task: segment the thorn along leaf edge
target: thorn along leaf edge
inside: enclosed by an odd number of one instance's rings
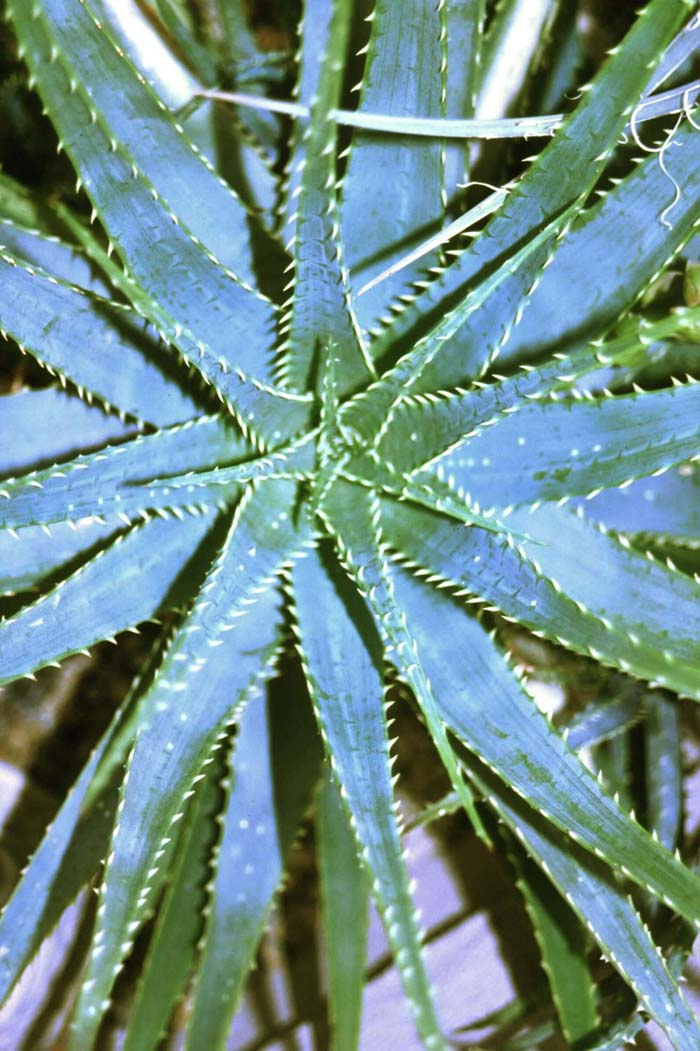
[[[578,49],[565,46],[563,7],[522,75],[521,95],[575,101],[562,116],[523,124],[547,139],[514,176],[500,148],[471,150],[456,134],[501,134],[491,72],[510,46],[507,3],[487,15],[484,0],[381,0],[361,11],[348,0],[307,0],[301,5],[293,100],[279,99],[278,67],[258,46],[240,0],[215,0],[205,35],[185,5],[159,5],[162,59],[146,68],[139,38],[147,22],[124,23],[117,0],[5,0],[8,30],[77,180],[69,205],[0,177],[0,335],[60,385],[0,396],[8,437],[0,454],[0,595],[0,684],[25,677],[152,620],[165,623],[159,642],[28,863],[0,919],[0,995],[7,997],[82,886],[99,890],[94,929],[67,1037],[69,1051],[96,1049],[135,939],[155,915],[124,1034],[126,1051],[153,1051],[184,997],[186,1051],[223,1048],[286,871],[286,857],[310,816],[317,822],[333,1049],[359,1047],[369,895],[380,913],[421,1047],[449,1047],[407,860],[389,711],[400,682],[424,723],[453,791],[424,821],[461,806],[477,834],[513,868],[536,938],[561,1032],[571,1047],[611,1048],[653,1017],[677,1051],[700,1047],[700,1028],[681,992],[680,973],[700,917],[700,884],[682,839],[681,703],[700,701],[699,493],[700,399],[696,358],[700,309],[670,277],[696,258],[700,213],[700,137],[696,82],[665,86],[694,50],[699,15],[691,0],[651,0],[586,84],[578,82]],[[507,648],[510,624],[556,645],[554,663],[596,674],[601,693],[569,739],[539,710],[528,679]],[[638,821],[612,743],[643,727],[647,808]],[[233,68],[253,90],[230,94],[216,89]],[[172,109],[174,72],[191,86],[191,102]],[[659,902],[675,915],[672,942],[656,922]],[[602,981],[592,965],[599,954],[612,966]],[[212,121],[226,130],[216,153]]]

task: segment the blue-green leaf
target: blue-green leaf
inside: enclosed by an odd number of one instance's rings
[[[483,529],[462,526],[413,507],[386,501],[382,506],[389,539],[396,550],[425,571],[462,589],[473,601],[492,606],[536,632],[597,660],[700,699],[700,677],[697,661],[697,585],[691,579],[629,551],[566,509],[543,508],[534,514],[515,512],[511,520],[519,531],[538,536],[536,541],[514,540]],[[661,616],[647,628],[646,617],[654,614],[647,587],[663,602],[664,613],[673,617],[670,623]]]
[[[3,250],[0,254],[0,277],[2,281],[3,297],[0,307],[0,332],[10,337],[64,383],[68,378],[89,399],[92,395],[130,416],[162,426],[188,419],[202,412],[202,402],[195,392],[186,392],[187,374],[158,343],[153,331],[137,314],[127,308],[86,294],[78,288],[63,284],[54,277],[24,263]]]
[[[353,275],[362,275],[362,281],[369,280],[400,257],[417,231],[432,233],[442,217],[444,205],[441,195],[443,161],[440,142],[410,137],[384,136],[355,130],[343,185],[342,228],[347,262]],[[429,0],[404,0],[400,19],[391,0],[378,0],[373,10],[360,97],[360,110],[396,116],[440,117],[446,84],[441,43],[443,9]],[[363,329],[370,328],[401,293],[410,292],[412,282],[436,261],[435,253],[380,284],[353,303]]]
[[[645,729],[646,822],[667,849],[674,851],[682,824],[683,810],[683,786],[680,715],[679,704],[676,700],[662,694],[652,694],[647,697],[647,709]]]
[[[123,1051],[152,1051],[161,1037],[194,963],[197,944],[203,923],[203,911],[206,899],[205,887],[209,879],[212,848],[216,838],[215,817],[220,807],[221,783],[224,765],[218,752],[216,761],[206,767],[204,780],[198,783],[185,815],[175,848],[170,881],[161,903],[129,1017]]]
[[[651,1016],[665,1029],[676,1051],[693,1051],[700,1040],[700,1026],[690,1010],[663,958],[630,900],[619,887],[604,863],[563,840],[535,813],[524,806],[518,797],[484,770],[483,776],[477,775],[477,783],[486,792],[498,812],[509,823],[536,860],[590,929],[605,955],[628,983]]]
[[[683,462],[695,454],[700,438],[700,384],[691,383],[658,391],[594,400],[562,399],[515,404],[510,411],[435,461],[433,467],[471,495],[479,507],[507,507],[588,494],[629,482]]]
[[[597,1025],[596,990],[586,958],[588,947],[585,929],[565,898],[553,893],[551,883],[536,865],[523,851],[512,848],[507,851],[515,869],[517,879],[541,954],[541,964],[547,975],[562,1030],[570,1046],[585,1041],[595,1030]]]
[[[216,872],[211,889],[201,958],[194,987],[192,1012],[188,1022],[185,1047],[194,1051],[204,1047],[223,1051],[231,1019],[240,999],[245,979],[255,960],[255,953],[284,871],[285,860],[309,803],[320,771],[322,748],[314,732],[313,719],[307,699],[285,688],[267,702],[263,696],[252,696],[240,719],[232,763],[232,786],[226,806],[222,835],[216,853]]]
[[[324,56],[316,83],[310,122],[303,136],[298,187],[294,191],[296,197],[295,228],[289,243],[294,255],[294,283],[281,369],[286,381],[299,390],[307,390],[319,347],[331,346],[337,362],[340,391],[354,386],[373,369],[364,359],[360,333],[351,313],[349,288],[338,230],[337,202],[333,187],[336,183],[336,127],[328,114],[338,106],[343,81],[345,53],[350,32],[352,8],[343,0],[333,0],[324,47]],[[315,0],[307,0],[305,16],[323,25],[326,2],[320,4],[321,11],[317,12]]]
[[[395,589],[415,637],[421,659],[432,682],[441,716],[452,731],[523,799],[584,848],[657,895],[694,923],[700,919],[700,880],[615,804],[526,693],[505,659],[480,623],[465,613],[453,599],[401,571],[394,574]],[[462,651],[469,653],[469,673],[467,679],[450,655]]]
[[[431,325],[487,271],[499,262],[510,245],[518,244],[578,198],[580,204],[592,190],[614,148],[649,78],[649,69],[679,26],[689,6],[684,0],[653,0],[640,16],[620,46],[615,50],[549,145],[537,157],[482,234],[407,308],[373,347],[373,352],[382,356],[400,341],[409,346]],[[514,273],[468,326],[464,325],[421,377],[421,390],[447,389],[469,377],[477,377],[497,354],[553,251],[558,247],[554,238],[543,245],[532,266]]]
[[[660,533],[682,543],[700,538],[700,472],[696,463],[690,462],[650,477],[641,478],[622,488],[604,490],[583,504],[587,516],[609,528],[626,534],[649,533]]]
[[[14,614],[0,621],[0,682],[8,682],[89,647],[103,639],[110,638],[190,599],[198,579],[191,561],[213,524],[212,513],[199,516],[188,515],[183,521],[154,519],[122,533],[108,546],[104,546],[70,575]]]
[[[596,206],[583,212],[547,269],[522,316],[506,339],[500,358],[505,362],[529,359],[570,342],[596,338],[626,311],[695,232],[700,216],[700,134],[685,122],[673,136],[674,148],[669,151],[663,169],[655,155],[647,157],[617,185],[613,186]],[[629,236],[635,236],[635,252],[628,252]],[[680,196],[675,204],[674,180]]]
[[[381,642],[363,604],[338,574],[338,567],[313,553],[296,565],[293,575],[294,602],[297,614],[300,650],[310,692],[331,762],[373,885],[373,893],[384,922],[419,1032],[427,1046],[443,1047],[421,950],[420,936],[401,847],[393,794],[388,736],[383,697]],[[347,669],[352,669],[352,678],[348,679]]]
[[[0,594],[7,595],[36,588],[39,583],[58,573],[63,566],[82,556],[95,546],[123,529],[122,524],[103,524],[95,519],[89,519],[76,523],[66,523],[58,524],[48,531],[40,526],[31,526],[16,531],[0,530]]]
[[[203,416],[154,434],[140,435],[129,441],[77,457],[70,461],[2,481],[0,491],[0,525],[6,528],[18,528],[35,524],[48,525],[60,521],[76,521],[89,516],[110,516],[128,524],[149,510],[172,508],[178,516],[182,516],[181,506],[205,504],[205,490],[189,490],[187,486],[169,488],[158,485],[149,486],[149,482],[182,470],[195,471],[250,456],[250,448],[224,418]],[[220,496],[209,496],[209,502],[214,503]]]
[[[14,475],[46,463],[68,458],[78,452],[97,447],[109,442],[133,436],[136,427],[124,424],[118,417],[106,413],[98,407],[92,407],[60,390],[52,387],[41,390],[26,390],[13,395],[0,396],[0,416],[7,439],[0,454],[0,476]]]
[[[316,829],[324,940],[328,969],[328,993],[331,1036],[331,1051],[356,1051],[359,1042],[366,955],[370,880],[357,855],[357,842],[340,791],[328,772],[317,792],[316,809]]]

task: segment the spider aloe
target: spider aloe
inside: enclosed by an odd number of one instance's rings
[[[78,180],[75,197],[42,199],[5,176],[0,183],[0,330],[58,382],[2,397],[1,584],[13,605],[0,624],[0,682],[12,681],[154,619],[164,625],[155,649],[27,866],[0,922],[0,988],[6,997],[79,889],[93,881],[100,897],[69,1037],[71,1051],[96,1048],[117,980],[138,934],[154,919],[124,1039],[128,1051],[155,1049],[184,996],[188,1051],[222,1048],[285,872],[285,858],[309,814],[317,825],[333,1047],[358,1047],[368,896],[380,912],[422,1047],[447,1048],[404,857],[387,708],[399,681],[430,735],[453,790],[425,818],[463,807],[479,835],[511,863],[536,930],[562,1032],[570,1047],[619,1048],[653,1017],[678,1051],[700,1047],[700,1027],[682,995],[679,977],[700,916],[700,884],[679,839],[679,698],[700,700],[700,579],[695,575],[700,404],[696,357],[700,308],[667,277],[693,261],[700,218],[700,142],[690,69],[699,26],[691,0],[652,0],[587,83],[580,84],[571,5],[550,3],[540,31],[551,34],[549,64],[537,82],[510,29],[524,5],[458,0],[304,0],[298,38],[293,106],[276,105],[285,74],[257,45],[239,0],[197,4],[158,2],[162,39],[156,63],[138,45],[147,23],[125,22],[117,0],[5,0],[9,30]],[[511,622],[608,670],[619,696],[582,712],[566,737],[544,716],[505,644]],[[578,752],[645,719],[647,804],[642,824],[615,795],[616,773],[600,759],[598,779]],[[550,110],[569,97],[567,116],[529,121],[531,158],[488,147],[487,136],[521,133],[498,106],[498,69],[508,55]],[[211,113],[229,120],[231,103],[195,95],[223,85],[253,98],[226,129],[236,164],[219,164]],[[469,210],[463,184],[483,170],[500,185]],[[599,981],[599,954],[613,969]],[[269,109],[293,112],[286,126]]]

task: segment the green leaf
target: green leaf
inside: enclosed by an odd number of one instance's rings
[[[507,338],[500,358],[505,362],[530,359],[571,342],[596,338],[626,311],[695,232],[700,218],[700,134],[685,121],[673,136],[674,147],[667,152],[663,169],[655,155],[647,157],[617,185],[612,186],[596,206],[584,211],[557,252],[521,318]],[[629,238],[637,234],[634,253],[628,250]],[[678,187],[678,199],[675,203],[674,182]]]
[[[576,914],[563,897],[552,893],[551,882],[521,848],[510,847],[509,854],[541,954],[541,962],[547,976],[563,1033],[569,1044],[574,1046],[590,1037],[597,1025],[596,990],[587,962],[587,942],[585,930]]]
[[[488,384],[476,383],[468,390],[458,389],[448,392],[410,395],[402,399],[386,429],[377,451],[380,462],[390,461],[393,470],[402,473],[430,465],[443,453],[447,457],[468,440],[495,425],[503,418],[529,408],[531,402],[543,402],[570,394],[573,384],[597,383],[597,377],[615,369],[623,372],[640,368],[649,360],[649,343],[677,334],[687,324],[688,316],[674,314],[653,323],[641,318],[630,324],[622,335],[614,339],[575,349],[567,354],[558,354],[538,366],[525,366],[512,376],[500,377]],[[371,476],[372,456],[360,453],[352,465],[359,472]]]
[[[198,153],[167,108],[86,4],[72,0],[67,4],[53,0],[41,0],[31,11],[10,3],[16,32],[53,120],[81,174],[83,182],[110,228],[114,205],[107,199],[113,195],[117,165],[126,161],[138,170],[129,181],[155,190],[159,200],[198,241],[244,282],[255,282],[249,236],[250,219],[239,199]],[[115,142],[113,164],[96,154],[97,144]],[[81,111],[94,126],[82,129],[81,139],[77,135],[76,115]],[[128,263],[136,272],[136,260],[132,255]],[[46,66],[39,65],[42,52],[46,53]]]
[[[607,868],[598,858],[587,855],[552,832],[537,814],[524,807],[521,800],[486,772],[477,774],[477,784],[486,792],[498,812],[513,828],[528,850],[591,930],[605,955],[639,997],[645,1009],[666,1031],[676,1051],[693,1051],[700,1039],[700,1028],[660,953],[630,900],[619,887]]]
[[[123,755],[116,746],[133,721],[150,681],[162,647],[159,642],[121,707],[106,730],[45,833],[37,850],[29,861],[13,894],[6,905],[0,918],[0,1002],[4,1002],[34,952],[54,928],[59,918],[104,860],[118,798],[114,782]]]
[[[443,20],[443,45],[446,49],[446,67],[442,106],[443,115],[449,119],[474,117],[478,80],[483,54],[483,35],[486,7],[485,0],[446,0],[441,16]],[[470,142],[466,141],[443,143],[444,159],[444,192],[448,203],[468,178]]]
[[[584,710],[576,714],[563,729],[564,736],[570,747],[575,750],[599,744],[628,730],[644,717],[644,710],[640,707],[637,684],[633,684],[633,688],[622,692],[607,699],[588,704]]]
[[[0,396],[0,415],[8,438],[0,455],[0,475],[14,475],[43,463],[66,459],[80,451],[85,451],[109,442],[133,436],[135,428],[124,424],[118,417],[107,414],[98,407],[92,407],[53,386],[42,390],[27,390],[11,395]]]
[[[203,540],[212,529],[213,515],[189,516],[183,521],[154,519],[122,533],[108,546],[103,546],[90,558],[69,575],[16,613],[0,621],[0,648],[2,652],[0,682],[8,682],[22,676],[30,676],[40,668],[60,661],[122,631],[131,629],[167,609],[189,600],[197,586],[196,557]]]
[[[0,307],[0,331],[14,340],[63,383],[69,378],[88,400],[94,395],[104,403],[142,421],[165,425],[188,419],[202,411],[202,399],[186,391],[187,373],[159,347],[153,333],[139,316],[127,308],[84,293],[81,289],[63,284],[54,277],[25,263],[17,257],[3,250],[0,254],[0,277],[2,281],[3,297]],[[100,347],[99,355],[91,352],[94,347]]]
[[[585,503],[586,516],[610,529],[627,534],[658,533],[682,543],[700,538],[700,472],[696,464],[691,462],[670,469],[660,474],[636,480],[624,488],[603,490]]]
[[[534,514],[515,512],[509,522],[537,539],[515,541],[479,528],[467,528],[410,506],[387,501],[381,506],[391,544],[401,556],[442,580],[450,581],[474,602],[492,606],[537,633],[602,662],[700,699],[700,682],[695,654],[697,632],[693,627],[699,613],[694,581],[627,549],[566,509],[542,508]],[[663,601],[665,613],[673,611],[672,631],[661,619],[646,628],[646,617],[654,614],[647,586]]]
[[[667,849],[676,849],[678,836],[682,826],[683,808],[683,787],[680,716],[679,704],[676,700],[661,694],[652,694],[647,699],[647,715],[645,727],[645,759],[647,818],[646,822]]]
[[[299,649],[312,700],[334,772],[372,883],[372,890],[392,948],[419,1034],[428,1047],[443,1047],[421,949],[421,939],[400,840],[392,783],[387,724],[384,712],[381,641],[358,596],[349,587],[332,562],[313,553],[296,565],[292,576],[294,601],[298,622]]]
[[[147,511],[172,507],[178,517],[182,517],[181,506],[204,504],[204,491],[191,491],[185,486],[170,489],[147,483],[173,471],[205,469],[215,464],[250,456],[250,448],[236,432],[236,428],[218,416],[202,417],[154,434],[140,435],[129,441],[77,457],[73,460],[3,481],[0,491],[0,524],[6,528],[18,528],[34,524],[47,525],[60,521],[76,521],[89,516],[115,516],[126,525]],[[219,496],[209,496],[210,503],[214,503]]]
[[[454,788],[460,796],[477,833],[488,842],[469,789],[463,778],[443,724],[437,713],[436,702],[429,679],[421,665],[414,640],[407,625],[405,616],[393,593],[384,540],[379,528],[380,506],[377,496],[362,490],[355,491],[345,482],[337,482],[326,498],[324,516],[336,540],[344,566],[368,605],[381,636],[387,653],[402,677],[414,692],[430,734]]]
[[[324,940],[328,971],[328,991],[331,1037],[331,1051],[356,1051],[359,1043],[366,956],[370,881],[358,858],[356,841],[339,789],[328,774],[319,787],[316,804],[316,829]]]
[[[700,436],[700,384],[692,383],[659,391],[586,401],[563,399],[516,404],[509,415],[502,416],[435,461],[432,467],[469,493],[481,508],[515,506],[588,494],[623,484],[679,464],[695,454]]]
[[[212,846],[216,838],[215,817],[220,806],[221,784],[224,766],[217,751],[217,759],[206,767],[204,780],[197,784],[195,793],[189,803],[176,844],[170,881],[160,905],[130,1014],[124,1044],[124,1051],[151,1051],[158,1044],[195,961],[195,951],[203,923],[203,910],[206,898],[205,886],[209,878]]]
[[[356,386],[357,382],[373,372],[371,364],[364,360],[362,339],[350,307],[350,294],[338,231],[337,199],[333,188],[337,182],[336,161],[336,127],[328,115],[337,106],[343,83],[345,53],[350,32],[352,8],[345,0],[333,0],[322,62],[315,90],[310,122],[302,139],[302,158],[295,163],[301,167],[296,195],[295,229],[288,246],[294,253],[294,282],[288,319],[285,324],[289,329],[282,352],[281,375],[294,389],[307,390],[312,374],[318,347],[331,345],[338,364],[338,377],[341,390]],[[305,17],[322,24],[327,3],[316,4],[307,0]]]
[[[343,184],[342,228],[346,259],[353,275],[367,281],[404,254],[406,242],[419,230],[428,235],[442,218],[444,205],[441,195],[443,161],[440,142],[407,137],[383,136],[355,130]],[[446,69],[441,71],[443,58],[441,35],[444,31],[444,7],[425,0],[404,0],[400,19],[391,0],[376,0],[370,20],[371,26],[362,80],[359,109],[399,117],[440,117],[446,88]],[[382,283],[353,303],[362,329],[370,329],[398,295],[410,291],[412,282],[437,260],[435,254]]]
[[[204,1047],[217,1051],[224,1048],[231,1020],[242,994],[244,981],[255,961],[255,954],[284,871],[285,858],[298,831],[320,771],[321,754],[308,701],[285,688],[266,704],[264,696],[252,696],[240,719],[232,766],[232,785],[224,816],[222,837],[216,852],[216,870],[211,890],[201,957],[194,986],[192,1011],[188,1023],[185,1047],[194,1051]]]
[[[535,810],[546,817],[578,844],[654,893],[696,924],[700,917],[700,880],[615,804],[526,693],[483,627],[465,613],[453,599],[401,571],[393,574],[396,593],[415,638],[420,659],[432,683],[441,718],[460,739]],[[470,653],[468,682],[460,675],[460,667],[449,657],[456,652]]]
[[[98,272],[96,267],[80,248],[51,234],[24,227],[3,218],[0,222],[0,243],[5,251],[49,273],[70,284],[84,288],[104,297],[109,297],[112,291],[110,283]],[[52,224],[49,228],[60,227],[57,215],[50,213],[47,222]],[[37,219],[44,216],[37,206]],[[0,185],[0,204],[2,199]]]
[[[522,551],[547,579],[554,580],[562,591],[612,630],[626,633],[640,655],[629,670],[634,671],[638,662],[640,675],[645,662],[653,662],[655,648],[661,659],[656,662],[677,673],[678,688],[685,678],[691,680],[693,666],[697,664],[697,641],[700,630],[700,585],[686,575],[650,558],[604,534],[580,515],[563,508],[546,505],[533,512],[518,511],[509,519],[515,527],[527,532],[528,537],[519,544]],[[663,683],[666,674],[660,670],[658,681]]]
[[[110,538],[114,539],[124,527],[111,524],[102,524],[95,519],[89,519],[79,523],[66,523],[58,524],[48,531],[40,526],[30,526],[17,531],[0,530],[0,594],[9,595],[28,590],[38,590],[38,585],[67,574],[60,569],[78,559],[83,559],[97,545]]]
[[[227,537],[190,612],[171,643],[147,698],[150,720],[141,727],[130,759],[99,908],[92,956],[75,1013],[71,1047],[76,1051],[92,1044],[113,983],[140,924],[152,910],[163,876],[160,860],[172,834],[172,828],[183,815],[183,802],[218,736],[237,715],[253,686],[265,674],[278,645],[277,597],[273,585],[275,575],[308,539],[292,527],[285,509],[294,490],[287,482],[269,482],[244,500],[238,508]],[[193,696],[188,689],[193,675],[198,686]]]
[[[242,243],[246,238],[230,238],[221,218],[228,213],[224,202],[219,211],[211,206],[223,192],[226,202],[235,200],[181,136],[157,100],[97,26],[84,4],[72,4],[69,12],[55,13],[53,0],[47,0],[35,20],[22,8],[12,8],[16,29],[43,95],[95,205],[118,251],[123,255],[132,278],[131,299],[137,307],[178,350],[188,364],[194,364],[245,427],[252,422],[265,434],[265,392],[247,376],[250,368],[263,380],[271,373],[267,354],[272,344],[273,308],[269,301],[252,291],[210,254],[216,239],[206,249],[184,221],[206,201],[204,213],[230,244]],[[200,196],[185,182],[178,197],[180,214],[174,213],[170,179],[177,181],[194,166],[201,175]],[[98,108],[81,80],[95,70],[109,96],[103,101],[108,115]],[[277,400],[273,432],[284,426],[283,414],[286,407],[299,421],[299,406],[291,395]],[[164,166],[158,158],[174,134],[176,141]],[[166,184],[161,195],[159,176],[165,173]],[[166,132],[166,143],[159,141],[158,128]],[[181,195],[192,203],[181,207]],[[149,175],[150,163],[158,169]]]
[[[689,6],[684,0],[653,0],[639,17],[620,46],[615,50],[549,145],[538,156],[483,232],[394,322],[372,349],[381,357],[399,344],[410,346],[481,277],[500,261],[509,247],[521,243],[577,199],[580,205],[595,185],[620,136],[649,77],[649,71],[680,24]],[[499,352],[541,272],[558,245],[552,237],[533,260],[533,267],[514,273],[473,322],[452,334],[451,343],[423,373],[421,390],[446,389],[469,377],[478,377]]]
[[[519,270],[529,270],[536,261],[539,249],[564,228],[573,211],[572,207],[559,215],[543,228],[538,230],[526,244],[507,258],[498,268],[452,309],[445,313],[417,344],[373,384],[348,402],[343,408],[341,419],[350,434],[354,433],[353,441],[359,447],[370,443],[376,448],[390,426],[401,400],[410,393],[427,367],[457,330],[491,298],[508,278]]]

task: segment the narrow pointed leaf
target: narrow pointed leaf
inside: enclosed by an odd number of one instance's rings
[[[658,391],[590,401],[564,400],[532,402],[499,419],[434,462],[433,466],[455,481],[456,486],[467,489],[481,507],[522,505],[592,493],[662,471],[694,456],[700,437],[700,384],[689,384]]]
[[[238,509],[225,542],[198,597],[169,648],[147,699],[152,720],[141,728],[130,761],[98,915],[93,951],[74,1019],[71,1048],[77,1051],[93,1042],[111,987],[141,921],[147,916],[163,878],[159,860],[182,813],[183,801],[216,739],[242,705],[252,684],[264,675],[278,644],[277,597],[273,586],[274,575],[304,542],[278,505],[286,506],[293,490],[288,483],[270,482],[244,501]],[[188,687],[191,674],[198,674],[195,693],[190,694]]]
[[[60,576],[62,567],[84,556],[99,544],[123,530],[123,523],[102,524],[95,519],[88,519],[75,523],[58,524],[48,531],[38,526],[31,526],[18,530],[0,530],[0,594],[9,595],[28,590],[36,590],[39,584],[56,575]]]
[[[382,648],[375,629],[359,601],[331,563],[329,571],[319,557],[313,554],[295,566],[293,582],[301,654],[309,690],[342,796],[350,816],[362,855],[373,882],[373,893],[384,922],[419,1033],[424,1041],[432,1040],[435,1047],[443,1047],[422,954],[419,931],[400,840],[393,793],[381,670]],[[349,694],[346,668],[351,668],[358,687]],[[363,746],[358,748],[358,734]]]
[[[206,899],[205,887],[210,875],[211,852],[216,839],[215,817],[220,807],[221,781],[225,766],[218,752],[216,761],[205,768],[206,777],[196,785],[196,791],[189,804],[177,842],[170,882],[160,907],[129,1019],[123,1051],[149,1051],[157,1045],[164,1032],[175,1005],[184,992],[185,981],[194,965],[196,948],[203,924],[203,912]]]
[[[444,204],[441,196],[443,160],[439,141],[381,136],[355,131],[343,187],[342,226],[347,262],[353,274],[361,272],[364,283],[405,253],[405,241],[419,229],[429,235],[442,217]],[[426,0],[405,0],[399,19],[390,0],[378,0],[372,14],[360,98],[360,110],[397,116],[440,117],[447,83],[441,70],[443,57],[441,43],[443,7]],[[383,282],[354,303],[362,328],[370,328],[399,294],[411,289],[411,282],[435,262],[435,254]],[[411,77],[403,75],[408,67]]]
[[[228,1028],[242,994],[244,981],[255,960],[255,952],[266,923],[284,871],[285,858],[297,833],[320,772],[322,753],[307,700],[285,693],[267,702],[264,696],[252,696],[240,719],[232,766],[233,783],[226,805],[222,837],[217,849],[216,868],[208,909],[206,930],[194,989],[192,1013],[188,1022],[185,1046],[193,1051],[203,1047],[224,1051]]]
[[[481,787],[492,793],[494,806],[516,833],[579,915],[591,928],[603,952],[641,1000],[644,1008],[665,1030],[675,1051],[693,1051],[700,1039],[700,1026],[687,1004],[659,951],[631,901],[619,887],[607,868],[600,860],[572,847],[549,829],[537,814],[524,808],[521,801],[486,772],[482,778],[477,776]]]
[[[530,859],[521,850],[509,850],[510,859],[515,868],[517,879],[541,954],[541,964],[547,975],[562,1030],[567,1041],[573,1046],[589,1037],[597,1027],[596,990],[586,957],[588,947],[584,927],[565,899],[553,893],[551,883]]]
[[[62,381],[69,380],[88,397],[93,395],[105,403],[143,421],[163,425],[185,420],[202,411],[197,397],[185,391],[186,372],[169,359],[142,318],[126,308],[85,294],[77,288],[59,282],[52,276],[23,262],[17,257],[3,250],[0,254],[0,274],[4,296],[0,307],[0,329]]]
[[[179,506],[206,504],[205,491],[191,492],[184,488],[149,486],[149,482],[178,469],[191,471],[250,455],[250,448],[221,417],[203,417],[152,435],[139,435],[130,441],[77,457],[73,460],[3,481],[0,490],[0,524],[6,528],[18,528],[35,524],[46,525],[61,521],[77,521],[89,516],[112,516],[126,525],[146,511],[172,507],[182,516]],[[209,496],[209,502],[214,503],[217,498]]]
[[[670,571],[624,549],[620,544],[563,510],[568,536],[562,533],[562,519],[553,520],[550,506],[546,509],[553,537],[548,545],[540,527],[538,542],[512,541],[485,530],[460,527],[445,518],[388,501],[382,504],[388,537],[401,556],[459,588],[477,602],[492,606],[539,634],[610,665],[700,699],[700,677],[696,658],[697,632],[692,629],[699,613],[692,580],[678,573],[670,577]],[[678,618],[680,639],[664,625],[651,641],[642,618],[652,611],[644,585],[647,579],[659,596],[665,594],[669,610],[675,604],[674,591],[685,597]],[[536,524],[535,515],[526,514],[512,523],[520,530],[532,532]],[[644,590],[642,611],[629,602],[636,589]],[[624,603],[613,621],[607,605],[610,599]],[[588,553],[585,562],[581,557],[581,541],[574,530],[583,530]],[[597,608],[588,608],[585,600],[595,595]],[[597,589],[602,582],[611,584],[601,595]],[[568,558],[570,579],[562,579]],[[594,551],[601,557],[589,561]],[[628,590],[626,595],[618,588],[624,585]]]
[[[647,824],[656,834],[663,845],[670,850],[675,850],[683,819],[683,789],[680,711],[676,700],[662,694],[647,697],[647,716],[645,728],[645,763],[647,810]]]
[[[648,80],[650,71],[690,8],[685,1],[653,0],[640,16],[620,46],[608,60],[549,145],[538,156],[484,231],[411,306],[402,312],[372,350],[380,356],[400,339],[410,346],[455,300],[460,298],[486,268],[493,267],[510,244],[521,243],[535,229],[578,198],[580,204],[592,190],[618,140]],[[480,312],[475,322],[452,334],[452,342],[423,374],[421,390],[447,389],[469,377],[477,377],[498,353],[555,247],[553,240],[543,246],[532,267],[513,273],[510,279]]]
[[[696,924],[700,917],[700,880],[617,806],[537,707],[483,627],[465,613],[453,599],[400,571],[394,574],[394,582],[428,674],[433,682],[441,716],[452,731],[522,798],[585,849],[650,890]],[[445,658],[458,647],[470,653],[469,680],[465,682],[454,662]]]
[[[343,84],[344,62],[351,25],[352,8],[343,0],[334,0],[326,39],[323,43],[324,56],[315,90],[311,119],[303,138],[300,179],[296,194],[294,229],[289,245],[294,255],[294,283],[289,318],[289,332],[283,352],[282,373],[291,386],[302,391],[308,388],[319,346],[331,345],[337,361],[340,389],[347,389],[368,375],[368,365],[363,359],[359,333],[351,313],[349,288],[338,231],[337,203],[333,189],[337,179],[335,158],[337,129],[328,114],[337,106]],[[307,0],[305,17],[322,22],[324,16],[318,8],[326,9],[328,4]]]
[[[107,414],[100,407],[93,407],[53,387],[40,390],[26,390],[13,395],[0,396],[0,418],[8,438],[0,455],[0,475],[15,475],[43,463],[66,459],[77,452],[100,446],[108,442],[133,436],[135,427],[124,424],[117,416]]]
[[[700,471],[696,463],[690,462],[651,477],[640,478],[624,488],[603,490],[584,504],[587,517],[603,524],[606,528],[629,534],[644,533],[660,533],[683,543],[700,537]]]
[[[328,963],[328,992],[331,1035],[331,1051],[356,1051],[359,1042],[366,957],[370,880],[357,855],[357,843],[339,789],[328,772],[317,793],[316,833],[318,841],[319,874],[325,950]]]
[[[106,638],[110,638],[188,600],[196,585],[197,576],[191,564],[189,581],[183,570],[196,555],[199,546],[212,528],[214,515],[189,516],[183,521],[154,519],[122,533],[69,576],[13,615],[0,621],[0,682],[8,682],[83,650]]]

